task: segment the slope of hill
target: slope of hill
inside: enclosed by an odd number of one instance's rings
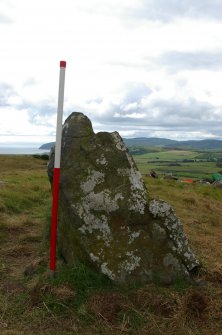
[[[157,146],[165,148],[179,148],[198,149],[222,149],[222,140],[215,140],[211,139],[203,140],[195,140],[179,141],[161,138],[133,138],[131,139],[124,139],[124,141],[128,147],[137,146],[152,146],[156,147]]]
[[[152,147],[173,148],[184,148],[191,149],[204,150],[221,149],[222,151],[222,140],[215,140],[211,139],[201,140],[195,140],[179,141],[162,138],[149,138],[143,137],[141,138],[129,138],[131,139],[124,138],[124,141],[127,147],[147,147],[145,146]],[[52,142],[44,144],[38,149],[46,149],[50,150],[51,148],[55,143],[56,142]]]
[[[39,149],[48,150],[50,150],[52,146],[53,147],[55,144],[55,142],[51,142],[44,144],[39,147]]]
[[[178,147],[188,148],[195,149],[222,149],[222,140],[219,140],[208,139],[204,140],[198,140],[180,141],[176,141]]]
[[[178,141],[162,138],[150,138],[143,137],[139,138],[128,138],[130,139],[125,138],[123,139],[127,147],[138,146],[160,146],[158,147],[172,146],[176,145]]]

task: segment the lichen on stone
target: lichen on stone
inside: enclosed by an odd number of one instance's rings
[[[122,139],[118,133],[119,132],[114,132],[110,134],[112,135],[110,136],[112,136],[117,149],[122,151],[126,151],[126,147]]]
[[[121,265],[121,269],[125,271],[130,274],[133,271],[138,267],[140,266],[140,263],[141,257],[135,255],[134,252],[135,251],[127,251],[126,254],[127,258]]]
[[[109,269],[107,265],[109,264],[106,262],[104,263],[102,263],[101,266],[101,272],[106,275],[112,280],[116,279],[115,278],[115,276],[113,272]]]
[[[96,161],[97,164],[104,165],[106,166],[108,163],[108,162],[105,157],[103,153]]]
[[[104,181],[104,173],[100,172],[101,171],[92,170],[88,169],[88,175],[87,180],[82,183],[81,186],[82,189],[84,193],[88,193],[92,191],[95,187],[98,184]]]
[[[97,234],[103,239],[107,246],[109,243],[112,238],[111,231],[109,226],[108,221],[105,215],[103,215],[100,217],[96,217],[95,215],[88,213],[87,217],[84,217],[84,222],[85,222],[82,226],[77,229],[84,234],[88,233],[91,234]]]
[[[94,262],[98,262],[99,261],[99,257],[94,255],[92,252],[89,254],[92,261]]]
[[[129,227],[126,228],[128,228],[129,240],[129,245],[131,244],[140,236],[141,232],[139,231],[133,231],[132,233]]]
[[[143,214],[145,210],[145,206],[147,202],[147,195],[146,191],[141,175],[135,168],[132,167],[127,169],[123,169],[119,168],[117,171],[118,175],[122,176],[126,177],[125,176],[129,178],[131,195],[130,194],[129,201],[129,209],[138,213]]]

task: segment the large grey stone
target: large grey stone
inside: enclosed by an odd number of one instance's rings
[[[162,200],[149,200],[148,193],[140,173],[120,136],[117,132],[110,133],[102,132],[94,134],[90,120],[86,116],[80,113],[72,113],[66,121],[63,128],[60,187],[60,200],[58,234],[58,243],[60,251],[69,264],[73,264],[78,260],[90,264],[116,282],[146,282],[157,280],[166,283],[171,283],[179,277],[189,278],[191,272],[200,265],[196,257],[190,249],[180,221],[176,216],[171,206]],[[53,178],[53,151],[49,163],[48,172],[51,182]]]

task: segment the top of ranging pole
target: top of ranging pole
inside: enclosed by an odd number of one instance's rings
[[[57,119],[56,136],[55,155],[55,159],[54,168],[60,168],[61,148],[62,127],[63,110],[64,98],[65,75],[66,65],[66,61],[60,61],[60,70],[59,87],[58,100]]]
[[[51,274],[53,277],[55,272],[56,266],[56,249],[57,231],[58,215],[59,193],[59,189],[60,167],[61,151],[62,129],[63,110],[64,98],[65,76],[66,65],[66,61],[60,61],[60,70],[59,85],[58,102],[57,117],[56,138],[55,153],[54,168],[53,183],[52,206],[52,220],[51,227],[50,250],[50,268]]]

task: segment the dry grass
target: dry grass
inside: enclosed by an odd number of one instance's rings
[[[217,271],[222,272],[222,265],[221,261],[222,257],[222,223],[221,219],[222,215],[222,189],[215,189],[211,186],[194,184],[183,184],[177,181],[171,181],[157,180],[145,177],[145,179],[151,197],[158,197],[170,203],[173,207],[178,215],[182,220],[185,232],[187,235],[191,245],[198,255],[204,265],[208,268],[212,268]]]
[[[48,263],[48,246],[45,236],[49,222],[51,201],[50,187],[47,179],[45,162],[31,157],[15,156],[0,156],[0,244],[0,334],[16,335],[29,334],[96,334],[181,335],[222,335],[222,224],[221,220],[222,210],[222,190],[214,190],[207,186],[183,185],[175,181],[164,181],[145,178],[151,197],[159,197],[171,203],[182,220],[191,245],[204,265],[198,277],[199,285],[190,286],[183,282],[177,282],[173,287],[161,287],[153,283],[137,288],[115,288],[83,266],[69,271],[62,263],[58,265],[59,271],[57,278],[52,281],[47,277]]]

